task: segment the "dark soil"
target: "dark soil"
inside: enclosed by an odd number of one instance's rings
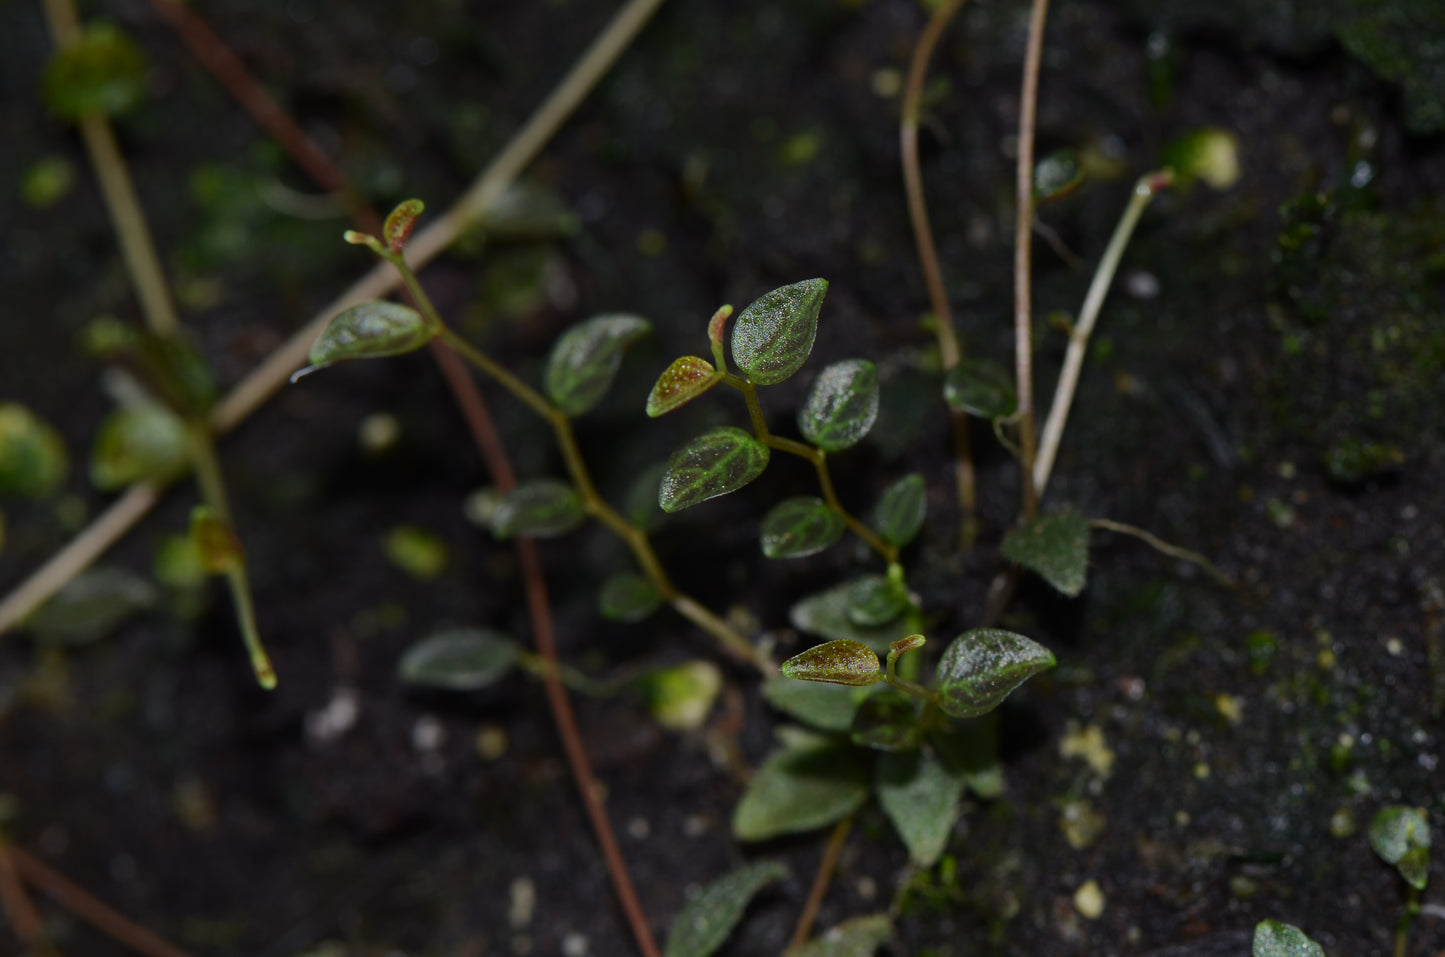
[[[1209,18],[1164,5],[1067,2],[1052,14],[1041,87],[1039,151],[1071,146],[1116,169],[1040,215],[1088,263],[1102,250],[1132,184],[1178,135],[1213,125],[1237,134],[1245,175],[1226,193],[1201,186],[1165,195],[1148,210],[1102,319],[1049,496],[1205,553],[1242,585],[1234,592],[1126,537],[1097,532],[1088,591],[1073,601],[1027,581],[1004,621],[1055,650],[1060,668],[1020,690],[1000,712],[1006,795],[971,805],[948,848],[957,872],[914,878],[890,954],[1243,954],[1254,923],[1269,916],[1300,925],[1333,954],[1389,954],[1406,887],[1363,837],[1372,814],[1393,802],[1427,807],[1437,835],[1445,818],[1441,712],[1445,705],[1445,314],[1441,314],[1445,141],[1406,128],[1407,95],[1350,57],[1328,24],[1266,20],[1290,4],[1219,4]],[[400,653],[438,627],[474,623],[529,638],[513,551],[463,519],[463,498],[489,481],[431,361],[413,356],[332,369],[284,391],[221,447],[279,689],[255,688],[223,592],[198,611],[171,594],[94,645],[66,650],[8,634],[0,643],[0,828],[116,907],[200,955],[632,953],[537,682],[517,676],[476,694],[417,693],[395,676]],[[620,503],[649,465],[705,426],[746,421],[732,396],[712,396],[658,422],[639,411],[654,377],[676,354],[705,353],[704,324],[713,309],[813,275],[832,280],[811,368],[848,356],[878,357],[885,379],[883,421],[860,449],[833,457],[843,500],[862,514],[889,480],[916,469],[930,480],[931,524],[905,557],[940,640],[976,624],[1018,496],[1014,464],[980,428],[983,541],[966,560],[954,555],[947,432],[898,169],[896,81],[926,14],[912,1],[668,5],[528,173],[576,215],[570,236],[472,237],[425,272],[426,285],[458,327],[534,381],[549,343],[572,321],[621,309],[651,318],[656,333],[630,352],[614,395],[578,429],[603,491]],[[224,0],[200,11],[380,207],[416,194],[440,211],[500,148],[605,22],[611,4],[259,4]],[[139,0],[108,0],[102,10],[140,41],[152,63],[149,100],[118,129],[195,341],[230,385],[370,264],[338,239],[344,219],[292,216],[314,191]],[[38,4],[0,9],[3,89],[0,400],[24,402],[63,432],[76,465],[61,496],[39,503],[6,500],[0,587],[16,583],[106,504],[85,478],[86,448],[109,403],[78,334],[99,314],[141,321],[78,138],[41,107],[38,79],[50,47]],[[769,752],[775,724],[752,674],[725,663],[729,686],[708,733],[664,732],[635,698],[576,700],[585,738],[647,912],[662,935],[696,886],[751,858],[781,857],[793,876],[762,896],[725,954],[780,953],[822,850],[816,834],[740,848],[728,828],[741,785],[718,755],[730,734],[754,767]],[[972,352],[1011,362],[1013,149],[1026,5],[969,5],[939,48],[923,144],[928,195],[952,301]],[[667,520],[655,540],[680,584],[716,610],[759,623],[788,655],[813,641],[785,629],[791,603],[866,566],[851,544],[784,566],[758,556],[755,521],[772,501],[813,490],[806,466],[782,460],[749,489]],[[706,636],[668,612],[633,627],[598,620],[595,585],[630,561],[603,529],[592,527],[543,547],[565,659],[602,676],[716,655]],[[908,861],[882,813],[870,805],[852,834],[818,926],[888,908]],[[149,576],[158,543],[185,526],[194,493],[181,487],[104,561]],[[516,401],[487,391],[523,475],[562,475],[548,436]],[[387,560],[381,541],[401,523],[431,529],[450,549],[444,574],[419,583]],[[1036,313],[1077,309],[1089,279],[1037,242]],[[20,177],[47,155],[74,164],[76,188],[44,211],[20,201]],[[61,909],[41,903],[53,939],[66,955],[122,953]],[[1438,863],[1407,953],[1445,950]],[[380,458],[362,452],[357,427],[377,411],[401,422],[400,444]],[[1392,446],[1400,462],[1356,475],[1329,464],[1362,442]],[[1066,340],[1039,320],[1039,400],[1046,403]],[[777,429],[789,434],[807,374],[764,394]],[[1092,845],[1071,847],[1060,814],[1086,803],[1105,823]],[[1105,774],[1060,749],[1092,727],[1114,757]],[[315,725],[340,700],[356,704],[355,724],[328,738]],[[1103,915],[1081,918],[1071,899],[1091,879],[1104,891]],[[481,732],[506,734],[503,756],[479,756]],[[531,918],[513,920],[524,882],[537,898]]]

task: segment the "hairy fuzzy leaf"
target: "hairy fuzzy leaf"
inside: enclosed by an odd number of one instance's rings
[[[1298,927],[1276,920],[1265,920],[1257,924],[1253,937],[1252,950],[1253,957],[1326,957],[1323,948],[1304,934]]]
[[[962,718],[976,717],[994,709],[1017,687],[1030,677],[1055,666],[1056,658],[1047,649],[1026,637],[999,629],[974,629],[957,637],[946,650],[937,667],[936,675],[940,708],[948,714]]]
[[[619,621],[636,622],[645,619],[661,605],[662,597],[655,585],[645,576],[635,573],[621,573],[610,577],[604,582],[599,594],[599,612],[606,618]]]
[[[658,417],[683,405],[707,391],[723,379],[724,375],[705,359],[693,356],[683,356],[673,361],[656,382],[647,399],[646,414],[650,417]]]
[[[749,902],[766,885],[787,876],[787,868],[778,861],[761,861],[738,868],[706,885],[698,896],[689,903],[678,916],[668,937],[664,950],[665,957],[708,957],[719,948],[740,920]]]
[[[402,250],[414,230],[417,220],[426,207],[422,200],[413,198],[400,202],[388,215],[383,226],[383,238],[391,252],[398,252]]]
[[[917,749],[922,742],[922,730],[919,725],[915,699],[893,688],[883,688],[863,701],[856,714],[851,729],[851,737],[855,744],[881,751],[905,751]]]
[[[813,279],[775,289],[759,298],[746,308],[734,324],[732,342],[733,359],[753,383],[764,385],[783,382],[801,368],[811,351],[816,334],[819,312],[829,284],[824,279]]]
[[[1000,364],[984,359],[965,359],[945,373],[943,389],[945,401],[950,407],[984,419],[998,419],[1010,417],[1017,409],[1017,396],[1012,379]]]
[[[848,619],[859,626],[874,627],[885,625],[897,619],[907,609],[908,601],[906,592],[902,586],[882,575],[865,575],[849,583],[847,613]]]
[[[64,481],[69,470],[69,459],[63,439],[59,432],[23,405],[3,402],[0,406],[0,494],[10,494],[42,499],[57,490]]]
[[[611,386],[620,367],[623,352],[627,346],[651,330],[651,324],[639,317],[627,314],[608,314],[595,317],[570,328],[558,339],[548,358],[544,376],[544,387],[551,400],[569,416],[578,416],[597,406]]]
[[[746,432],[736,427],[724,426],[712,430],[694,439],[672,455],[668,462],[659,491],[658,502],[663,511],[674,512],[737,490],[757,478],[767,466],[770,454],[768,447]]]
[[[735,838],[748,842],[765,840],[779,835],[813,830],[830,824],[854,812],[867,801],[871,784],[868,766],[862,759],[859,751],[851,746],[809,736],[809,740],[785,746],[771,754],[750,780],[735,811],[732,824]]]
[[[537,537],[554,537],[573,530],[586,519],[586,508],[580,496],[570,483],[553,479],[541,479],[521,483],[501,498],[491,516],[491,524],[494,535],[500,539],[521,535]]]
[[[834,640],[811,648],[783,662],[781,669],[783,676],[802,680],[859,686],[872,684],[882,679],[881,667],[878,655],[864,644],[850,640]]]
[[[762,551],[769,558],[777,559],[805,557],[823,551],[840,540],[846,529],[842,516],[820,499],[808,497],[786,499],[772,508],[765,516],[761,524],[760,539]]]
[[[506,675],[515,666],[520,646],[504,635],[483,628],[462,628],[437,633],[410,647],[403,656],[398,667],[400,678],[409,684],[450,690],[477,690],[492,684]]]
[[[839,924],[801,947],[788,952],[788,957],[870,957],[893,934],[889,917],[885,914],[875,914],[851,919]]]
[[[835,363],[822,370],[814,380],[806,400],[798,415],[799,428],[806,439],[817,447],[830,452],[845,449],[859,442],[872,427],[877,416],[879,404],[879,390],[876,366],[868,360],[854,359]]]
[[[49,109],[62,119],[75,120],[84,115],[114,116],[127,112],[141,102],[146,90],[148,67],[144,53],[122,30],[112,23],[101,21],[86,26],[79,40],[56,53],[47,65],[43,80],[44,98]]]
[[[921,529],[926,515],[927,495],[925,483],[921,474],[911,473],[888,486],[881,495],[875,510],[874,525],[880,536],[893,545],[903,547],[912,541]]]
[[[377,300],[353,306],[334,317],[310,349],[309,360],[313,368],[321,368],[342,360],[386,357],[408,353],[423,347],[439,333],[420,313],[408,306],[392,302]]]
[[[925,751],[913,750],[882,755],[875,768],[875,788],[881,805],[907,848],[914,865],[928,868],[940,858],[961,812],[961,802],[966,780]]]
[[[1368,832],[1370,845],[1381,859],[1392,865],[1409,884],[1422,891],[1428,882],[1428,851],[1432,843],[1427,812],[1423,808],[1395,805],[1381,809],[1372,819]]]
[[[1002,543],[1002,553],[1006,558],[1037,573],[1066,596],[1076,597],[1086,585],[1090,524],[1083,514],[1069,507],[1039,516],[1034,521],[1011,530]]]
[[[115,410],[101,424],[91,456],[90,473],[93,484],[101,490],[113,490],[138,482],[160,477],[183,467],[190,456],[190,441],[185,424],[174,412],[156,402],[141,402]]]

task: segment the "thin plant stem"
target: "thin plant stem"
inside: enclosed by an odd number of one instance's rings
[[[914,49],[905,86],[900,124],[900,154],[907,206],[918,255],[935,318],[936,332],[942,366],[946,373],[961,360],[961,349],[943,282],[936,246],[929,220],[919,159],[918,138],[920,103],[929,62],[944,31],[966,0],[950,0],[935,11],[925,26]],[[956,492],[960,508],[960,538],[964,548],[970,547],[977,533],[977,501],[976,474],[971,453],[968,417],[964,411],[949,409],[954,448]]]
[[[788,950],[800,947],[807,941],[828,888],[835,873],[854,820],[853,815],[849,815],[836,824],[832,831],[815,875],[802,911],[796,923],[789,945]]]
[[[78,917],[126,947],[146,957],[191,957],[188,953],[141,925],[121,914],[20,847],[11,844],[9,850],[19,876],[27,883],[43,892]]]
[[[1015,295],[1015,358],[1018,405],[1017,413],[1021,470],[1022,508],[1024,520],[1032,520],[1037,514],[1038,492],[1033,478],[1036,440],[1034,418],[1032,352],[1031,246],[1033,215],[1033,180],[1036,109],[1042,43],[1049,0],[1033,0],[1021,88],[1016,177],[1017,203],[1016,211],[1014,273]]]
[[[1144,529],[1131,525],[1101,518],[1090,519],[1089,524],[1093,527],[1128,535],[1139,539],[1161,553],[1196,565],[1219,584],[1229,588],[1237,588],[1237,584],[1214,565],[1211,561],[1201,554],[1166,542]]]
[[[1103,303],[1134,230],[1144,210],[1155,195],[1169,184],[1172,176],[1167,170],[1148,174],[1139,179],[1093,276],[1078,318],[1070,330],[1069,343],[1048,416],[1042,430],[1033,469],[1033,484],[1039,497],[1045,493],[1077,387],[1089,340],[1094,329]]]
[[[408,258],[415,269],[439,255],[516,179],[624,51],[664,0],[628,0],[549,96],[446,214],[413,237],[408,247]],[[400,281],[394,269],[381,262],[320,311],[226,394],[210,414],[213,435],[225,434],[250,416],[285,384],[293,372],[304,365],[312,343],[336,314],[358,303],[388,295]],[[65,548],[25,580],[0,603],[0,635],[13,628],[132,529],[158,502],[165,482],[132,487]]]
[[[32,957],[60,957],[59,951],[50,944],[45,935],[43,922],[19,878],[7,840],[0,835],[0,913],[4,914],[14,935]]]

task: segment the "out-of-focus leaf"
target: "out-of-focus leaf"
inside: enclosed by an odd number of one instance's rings
[[[410,647],[402,657],[398,669],[400,677],[408,684],[449,690],[477,690],[491,685],[511,671],[518,658],[519,646],[511,639],[496,632],[480,628],[462,628],[437,633]]]
[[[798,629],[827,639],[849,639],[864,643],[876,652],[885,653],[893,641],[905,637],[910,633],[906,619],[900,618],[882,626],[870,627],[857,624],[848,613],[851,603],[852,582],[846,582],[798,601],[790,610],[790,622]]]
[[[926,751],[915,750],[889,753],[881,756],[876,766],[876,789],[881,805],[908,849],[913,863],[921,867],[928,867],[935,863],[946,848],[948,839],[961,812],[961,799],[965,784],[963,777],[955,773]]]
[[[764,697],[772,706],[818,730],[839,732],[848,731],[861,704],[878,686],[852,686],[796,680],[780,676],[769,680],[763,687]]]
[[[897,619],[908,607],[908,598],[905,590],[897,583],[881,575],[866,575],[852,581],[849,585],[847,615],[850,621],[862,627],[876,627],[885,625]]]
[[[517,535],[540,537],[552,537],[564,534],[578,527],[586,519],[586,509],[581,497],[570,483],[552,479],[540,479],[521,483],[500,499],[491,515],[491,527],[497,538],[504,539]]]
[[[544,378],[544,386],[551,400],[569,416],[578,416],[597,406],[615,380],[625,348],[651,330],[651,324],[639,317],[627,314],[607,314],[590,319],[567,330],[557,341],[548,358]]]
[[[1035,202],[1040,203],[1060,199],[1074,192],[1085,178],[1083,167],[1076,153],[1069,149],[1059,149],[1039,160],[1034,169],[1034,184],[1033,189]]]
[[[115,24],[101,20],[88,25],[77,42],[57,52],[47,66],[43,80],[44,99],[50,110],[62,119],[73,120],[89,114],[116,116],[127,112],[140,103],[146,91],[148,65],[141,49]]]
[[[874,526],[883,539],[901,548],[911,542],[922,528],[927,509],[927,491],[922,474],[912,473],[892,483],[884,490],[875,509]]]
[[[892,933],[891,922],[886,914],[877,914],[850,919],[838,925],[799,948],[789,951],[787,957],[871,957],[880,946],[888,940]]]
[[[990,420],[1008,418],[1017,410],[1017,396],[1012,379],[1000,364],[984,359],[965,359],[945,373],[943,388],[945,400],[950,407],[976,417]]]
[[[817,447],[830,452],[846,449],[861,440],[873,426],[879,407],[879,386],[876,366],[868,360],[854,359],[832,364],[821,371],[814,380],[804,404],[798,415],[799,428],[805,438]]]
[[[444,571],[449,560],[449,552],[444,542],[435,534],[421,527],[410,525],[402,525],[392,528],[383,539],[383,550],[393,565],[420,581],[430,581],[436,578]]]
[[[55,429],[24,406],[16,403],[2,403],[0,407],[0,494],[11,494],[34,498],[50,496],[64,481],[69,470],[69,459],[63,439]]]
[[[1277,920],[1263,920],[1256,926],[1252,946],[1252,957],[1326,957],[1323,948],[1308,937],[1297,927]]]
[[[710,957],[722,944],[740,920],[749,902],[766,885],[787,876],[787,868],[777,861],[760,861],[736,869],[705,886],[699,895],[687,904],[676,920],[665,946],[665,957]]]
[[[914,698],[892,688],[884,688],[864,700],[853,720],[851,736],[855,744],[881,751],[907,751],[917,749],[923,740]]]
[[[784,500],[772,508],[765,516],[761,524],[760,541],[763,553],[771,559],[801,558],[821,552],[839,541],[847,529],[842,516],[820,499],[811,497],[799,497]]]
[[[1368,834],[1370,844],[1380,858],[1393,866],[1409,884],[1419,890],[1424,890],[1428,880],[1428,852],[1431,845],[1431,836],[1427,813],[1423,808],[1395,805],[1381,809],[1371,821]]]
[[[1001,551],[1006,558],[1037,573],[1066,596],[1075,597],[1082,592],[1087,579],[1089,535],[1090,529],[1088,519],[1075,509],[1065,508],[1041,515],[1031,522],[1011,530],[1005,537]]]
[[[93,485],[102,490],[114,490],[134,483],[162,477],[184,466],[190,455],[190,441],[185,424],[174,412],[154,402],[142,402],[116,409],[101,424],[91,458],[90,472]]]
[[[604,582],[599,594],[599,611],[606,619],[628,622],[635,622],[643,620],[653,613],[662,603],[662,596],[652,582],[645,576],[635,573],[620,573],[610,577]]]
[[[42,643],[70,646],[86,645],[105,637],[129,617],[152,606],[159,595],[150,582],[121,567],[100,566],[81,573],[25,621],[25,626]]]
[[[403,304],[380,300],[361,303],[346,310],[334,317],[311,348],[309,355],[310,367],[318,369],[343,360],[387,357],[413,352],[427,344],[440,333],[419,312]]]
[[[737,839],[748,842],[759,841],[784,834],[813,830],[830,824],[854,812],[867,801],[871,784],[868,766],[856,748],[809,736],[807,740],[791,744],[774,752],[750,779],[733,817],[733,832]]]

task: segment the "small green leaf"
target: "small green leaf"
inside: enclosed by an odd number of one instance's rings
[[[519,656],[519,647],[514,641],[496,632],[480,628],[461,628],[434,634],[412,646],[405,652],[398,666],[398,672],[402,680],[409,684],[440,689],[465,691],[481,689],[498,681],[513,668]]]
[[[688,903],[676,920],[666,942],[665,957],[710,957],[723,943],[740,920],[749,902],[763,887],[786,876],[787,868],[777,861],[761,861],[740,867],[706,885],[698,896]]]
[[[710,662],[698,660],[654,671],[643,678],[641,684],[643,695],[655,720],[666,728],[677,731],[689,731],[699,729],[704,724],[722,687],[722,676],[718,667]]]
[[[1404,453],[1396,446],[1382,443],[1370,442],[1348,437],[1336,441],[1326,452],[1325,463],[1331,477],[1342,483],[1356,485],[1370,478],[1398,470],[1405,461]]]
[[[42,499],[56,491],[65,480],[69,469],[69,460],[64,441],[59,432],[23,405],[3,402],[0,406],[0,494],[10,494]]]
[[[852,623],[865,627],[875,627],[885,625],[897,619],[908,608],[908,598],[905,590],[897,583],[882,575],[865,575],[849,583],[848,594],[847,616]]]
[[[209,506],[201,505],[193,508],[191,515],[190,535],[203,568],[209,575],[222,575],[244,566],[244,549],[232,526]]]
[[[63,156],[52,155],[41,158],[28,167],[21,180],[21,197],[27,205],[39,210],[48,209],[66,197],[74,187],[76,179],[75,166]]]
[[[914,698],[893,688],[884,688],[865,699],[859,708],[850,730],[853,742],[861,746],[887,752],[918,749],[923,739]]]
[[[780,676],[767,681],[763,688],[764,698],[775,708],[819,730],[835,732],[848,732],[861,703],[880,686],[844,686],[826,683],[795,680]]]
[[[1298,927],[1276,920],[1265,920],[1257,924],[1253,935],[1252,953],[1253,957],[1325,957],[1325,952],[1321,946],[1309,938]]]
[[[139,104],[146,90],[148,64],[142,50],[117,25],[102,21],[87,25],[79,40],[56,53],[47,65],[43,80],[44,98],[49,109],[62,119],[75,120],[85,115],[115,116],[127,112]]]
[[[1164,151],[1165,165],[1174,171],[1185,184],[1196,179],[1202,180],[1215,189],[1222,190],[1234,185],[1241,177],[1237,138],[1231,132],[1216,128],[1204,128],[1187,134],[1169,145]]]
[[[1034,521],[1011,530],[1002,543],[1002,553],[1008,560],[1034,571],[1066,596],[1077,597],[1086,585],[1090,526],[1087,517],[1070,507],[1038,516]]]
[[[732,339],[733,359],[751,381],[762,386],[783,382],[801,368],[811,351],[816,334],[819,312],[829,284],[824,279],[813,279],[775,289],[759,298],[746,308],[734,324]]]
[[[828,639],[849,639],[861,642],[880,653],[886,652],[892,642],[911,633],[906,620],[899,619],[882,626],[870,627],[855,623],[848,614],[853,584],[849,582],[834,586],[826,591],[806,597],[792,607],[789,615],[791,623],[800,630]]]
[[[179,592],[195,591],[205,584],[209,576],[194,538],[189,534],[167,534],[158,545],[152,567],[152,575],[166,588]]]
[[[491,515],[491,525],[494,535],[501,540],[520,534],[535,537],[552,537],[564,534],[578,527],[586,518],[586,508],[580,496],[570,483],[553,479],[541,479],[521,483],[500,499]]]
[[[704,393],[723,380],[724,375],[705,359],[693,356],[683,356],[673,361],[657,380],[647,399],[646,414],[650,417],[658,417],[683,405]]]
[[[894,482],[885,489],[875,509],[874,525],[881,537],[890,543],[901,548],[911,542],[922,528],[927,509],[927,491],[922,474],[912,473]]]
[[[943,388],[945,401],[952,408],[982,419],[1003,419],[1012,416],[1017,411],[1017,395],[1011,377],[999,364],[985,359],[968,359],[960,362],[945,373]]]
[[[1427,814],[1424,808],[1396,805],[1383,808],[1372,819],[1368,833],[1370,845],[1381,859],[1392,865],[1409,884],[1418,890],[1424,890],[1428,880],[1428,851],[1432,842]]]
[[[548,358],[544,376],[544,385],[549,398],[569,416],[576,417],[595,407],[603,398],[615,379],[626,347],[652,330],[649,322],[637,316],[619,313],[597,316],[570,328],[558,339]]]
[[[876,914],[847,920],[799,948],[788,951],[787,957],[869,957],[893,935],[889,917],[885,914]]]
[[[834,640],[814,647],[782,663],[781,671],[784,676],[796,679],[857,686],[870,685],[882,679],[880,662],[877,654],[863,643],[850,640]]]
[[[960,814],[965,781],[936,758],[924,751],[892,752],[881,756],[876,766],[875,788],[881,805],[908,850],[913,864],[922,867],[931,867],[942,854]]]
[[[621,573],[609,577],[603,584],[599,594],[599,611],[606,619],[627,622],[638,622],[652,614],[662,604],[662,596],[652,582],[645,576],[634,573]]]
[[[999,629],[974,629],[957,637],[945,651],[937,667],[936,678],[940,695],[938,704],[943,711],[956,717],[969,718],[984,714],[999,706],[1009,693],[1029,678],[1054,666],[1057,660],[1047,649],[1026,637]]]
[[[768,447],[746,432],[736,427],[724,426],[712,430],[692,440],[669,458],[659,491],[658,503],[665,512],[674,512],[737,490],[757,478],[766,469],[770,454]]]
[[[765,840],[779,835],[809,831],[828,825],[856,811],[867,801],[871,784],[868,766],[857,748],[810,736],[807,740],[784,747],[773,753],[751,778],[735,811],[732,824],[735,838],[748,842]]]
[[[155,402],[141,402],[115,410],[101,424],[91,456],[90,471],[92,482],[99,489],[109,491],[142,481],[158,478],[183,467],[190,456],[190,442],[184,422],[167,408]]]
[[[400,252],[414,231],[417,220],[426,207],[422,200],[413,198],[401,202],[390,212],[385,221],[383,229],[383,238],[391,252]]]
[[[436,534],[421,527],[410,525],[402,525],[392,528],[385,536],[382,543],[385,555],[392,564],[419,581],[431,581],[441,575],[449,561],[449,553],[446,545]]]
[[[799,428],[806,439],[817,447],[830,452],[846,449],[861,440],[873,426],[879,408],[879,387],[876,366],[868,360],[852,359],[829,365],[818,374],[798,415]]]
[[[85,571],[71,581],[23,623],[41,643],[73,647],[87,645],[105,637],[129,617],[154,605],[158,597],[155,587],[147,580],[121,567],[99,566]]]
[[[784,500],[768,511],[761,524],[760,540],[763,553],[769,558],[778,559],[806,557],[821,552],[840,540],[846,529],[842,516],[818,498],[798,497]]]
[[[439,334],[420,313],[408,306],[393,302],[376,300],[355,305],[334,317],[311,348],[309,358],[312,368],[321,368],[342,360],[388,357],[412,352],[424,346]]]
[[[1036,164],[1034,171],[1034,201],[1040,203],[1060,199],[1074,192],[1085,178],[1084,169],[1076,153],[1069,149],[1060,149],[1045,157]]]

